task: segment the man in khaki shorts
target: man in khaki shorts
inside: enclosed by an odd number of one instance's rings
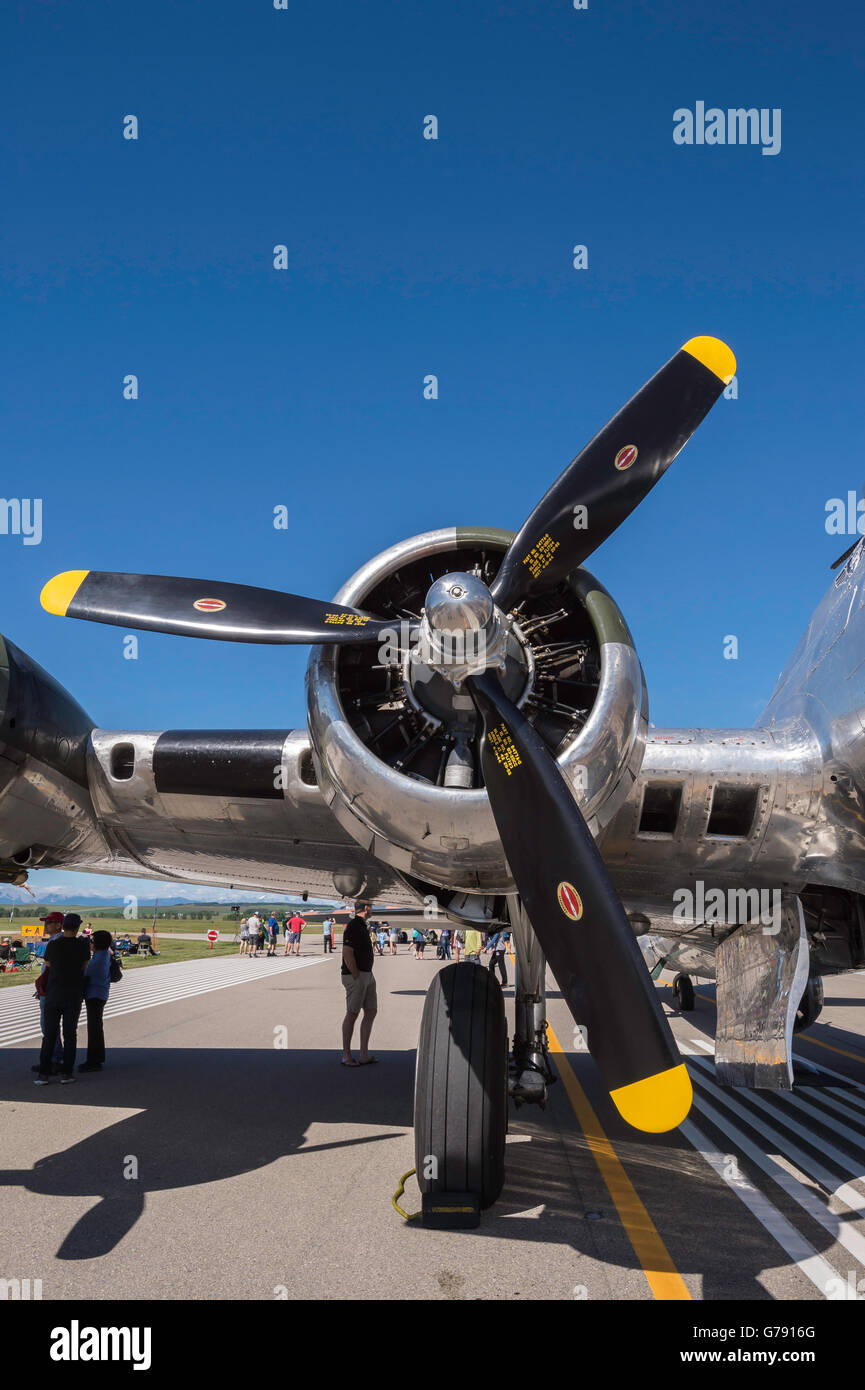
[[[373,949],[367,924],[371,909],[371,904],[360,902],[356,904],[354,916],[349,919],[343,934],[341,977],[346,994],[346,1012],[342,1026],[342,1065],[355,1067],[376,1063],[378,1059],[371,1055],[368,1048],[372,1026],[377,1010],[377,998],[373,970]],[[355,1060],[351,1051],[351,1042],[356,1021],[362,1010],[363,1014],[360,1031],[360,1049],[359,1060]]]

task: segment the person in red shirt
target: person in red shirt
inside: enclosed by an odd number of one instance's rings
[[[305,921],[299,913],[296,912],[289,920],[289,935],[285,950],[285,955],[292,953],[299,956],[300,948],[301,935],[305,925]]]

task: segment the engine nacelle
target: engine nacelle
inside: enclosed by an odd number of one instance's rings
[[[93,722],[58,682],[16,645],[0,636],[0,857],[0,882],[24,883],[29,870],[45,862],[55,862],[53,857],[59,849],[71,856],[98,842],[86,771],[87,749]]]
[[[468,692],[425,670],[409,654],[409,625],[418,619],[430,584],[443,575],[463,571],[491,584],[513,533],[483,528],[448,528],[416,536],[384,551],[358,570],[334,599],[394,621],[394,639],[375,646],[313,647],[307,673],[310,734],[319,782],[335,816],[358,843],[416,885],[431,884],[466,893],[501,894],[515,891],[482,780],[477,718]],[[647,730],[647,698],[642,669],[624,618],[613,599],[588,571],[580,568],[554,589],[517,605],[502,677],[504,687],[547,744],[596,836],[626,798],[641,767]]]

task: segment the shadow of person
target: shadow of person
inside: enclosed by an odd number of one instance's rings
[[[130,1232],[143,1212],[147,1193],[195,1186],[258,1171],[288,1154],[321,1152],[402,1137],[410,1126],[414,1052],[387,1053],[385,1067],[340,1069],[335,1051],[156,1050],[123,1049],[112,1054],[110,1067],[71,1089],[44,1089],[37,1097],[77,1106],[116,1106],[139,1111],[37,1161],[30,1169],[0,1171],[0,1183],[46,1196],[99,1198],[62,1240],[56,1255],[63,1260],[91,1259],[107,1254]],[[0,1095],[5,1099],[35,1098],[20,1070],[21,1051],[0,1053]],[[316,1123],[347,1126],[376,1125],[380,1132],[318,1144],[305,1144],[306,1133]],[[389,1070],[386,1085],[370,1085],[372,1073],[385,1070]],[[52,1105],[51,1123],[63,1124]]]

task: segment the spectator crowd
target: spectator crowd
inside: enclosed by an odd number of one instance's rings
[[[62,1085],[76,1081],[77,1031],[83,1008],[87,1016],[87,1051],[78,1073],[100,1072],[106,1062],[103,1016],[112,985],[123,979],[122,956],[159,954],[146,927],[135,936],[83,927],[80,914],[55,911],[42,916],[43,936],[33,953],[21,937],[0,939],[0,971],[30,969],[42,963],[35,987],[39,998],[42,1039],[39,1060],[33,1067],[35,1084],[45,1086],[57,1077]],[[483,932],[478,929],[444,926],[439,932],[416,925],[409,933],[386,921],[372,921],[370,903],[358,903],[343,932],[340,971],[346,994],[346,1010],[342,1030],[342,1063],[346,1066],[367,1066],[378,1061],[369,1051],[370,1034],[378,1006],[372,965],[375,954],[396,956],[400,942],[409,944],[414,960],[424,960],[427,947],[434,947],[437,960],[482,963],[483,954],[489,954],[488,971],[499,974],[503,987],[508,984],[506,960],[511,934],[507,929]],[[274,910],[266,918],[256,910],[240,921],[240,956],[276,958],[281,934],[284,940],[283,956],[299,956],[306,921],[299,911],[284,913],[281,922]],[[325,955],[334,952],[336,920],[330,915],[322,923],[322,948]],[[355,1023],[362,1013],[359,1058],[353,1058],[351,1047]]]

